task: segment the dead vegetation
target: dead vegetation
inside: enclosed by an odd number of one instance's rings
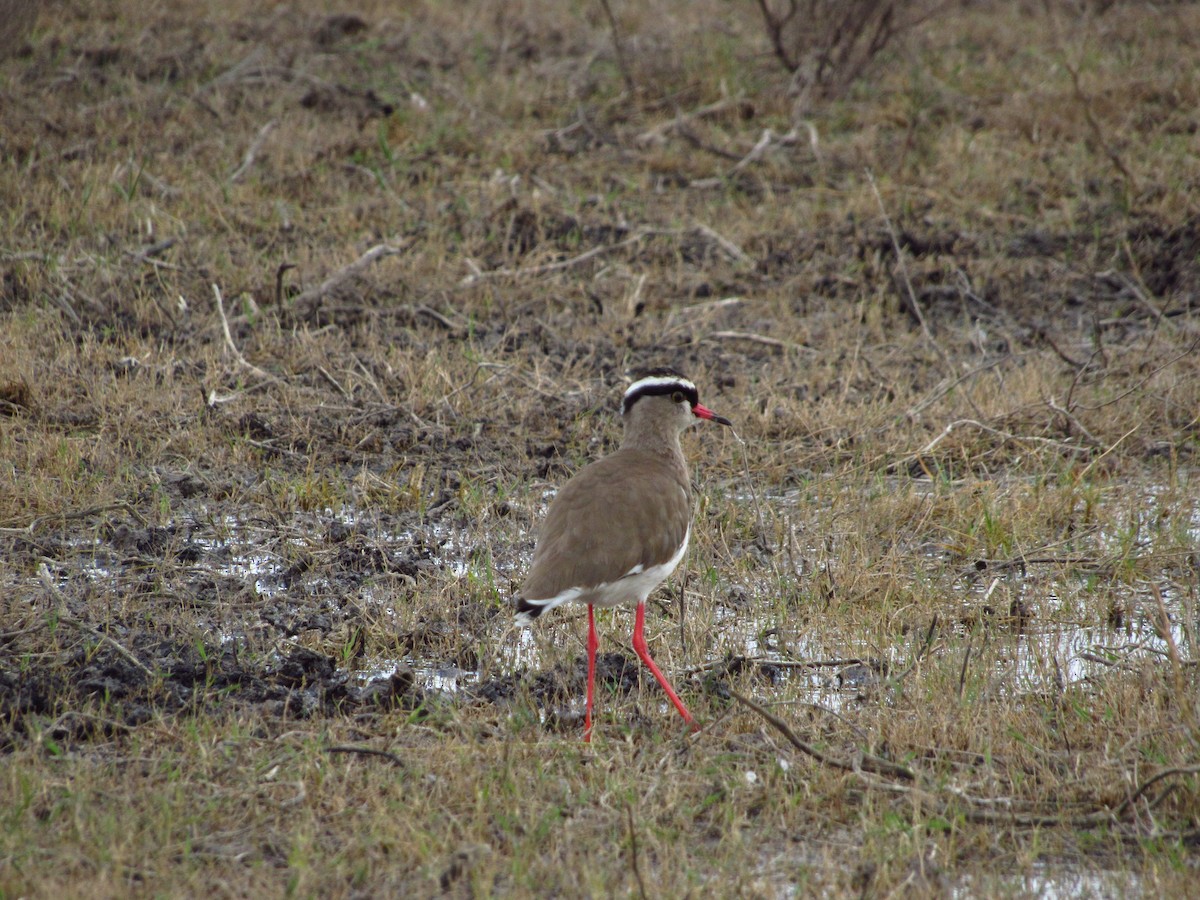
[[[828,0],[757,0],[775,57],[793,77],[792,88],[798,92],[817,91],[826,98],[842,94],[874,65],[878,65],[880,56],[893,40],[937,12],[936,7],[925,8],[928,4],[887,0],[853,0],[839,3]]]
[[[1195,209],[1200,78],[1180,60],[1200,21],[1193,5],[961,4],[920,22],[841,97],[799,107],[751,4],[363,4],[353,10],[186,2],[149,10],[77,0],[56,5],[0,64],[0,751],[0,894],[598,895],[1190,894],[1200,822],[1196,715],[1200,234]],[[507,604],[527,562],[546,491],[611,444],[624,371],[651,362],[682,367],[744,438],[689,437],[699,499],[693,550],[648,617],[653,652],[707,728],[685,739],[633,663],[625,614],[602,617],[602,715],[592,747],[579,744],[582,618],[565,610],[523,635]]]

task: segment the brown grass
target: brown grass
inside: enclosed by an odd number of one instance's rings
[[[1200,83],[1186,59],[1200,21],[1194,6],[965,4],[922,23],[840,101],[798,109],[749,3],[585,4],[361,4],[342,17],[320,4],[106,4],[58,3],[0,65],[0,719],[0,895],[416,895],[717,896],[1134,893],[1184,897],[1194,889],[1199,831],[1195,460],[1200,406],[1196,122]],[[650,362],[681,366],[738,431],[688,437],[699,497],[693,550],[648,616],[652,650],[706,728],[687,738],[628,650],[629,614],[603,613],[603,682],[595,743],[579,743],[583,614],[562,610],[523,636],[509,611],[549,489],[613,445],[624,372]]]

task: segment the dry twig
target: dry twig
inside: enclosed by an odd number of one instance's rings
[[[892,40],[934,14],[940,5],[905,16],[912,6],[889,0],[792,0],[757,0],[775,56],[793,76],[793,84],[809,89],[815,88],[827,95],[835,95],[843,91],[870,69],[873,62]]]
[[[911,769],[865,752],[856,760],[850,761],[827,754],[799,738],[792,730],[785,721],[754,701],[731,688],[729,694],[763,718],[779,731],[795,747],[813,758],[830,766],[852,772],[867,772],[896,777],[909,781],[915,780],[917,776]]]
[[[149,678],[153,678],[155,674],[130,651],[112,637],[69,613],[66,607],[66,599],[53,580],[46,563],[41,563],[38,570],[39,578],[45,588],[57,605],[55,613],[57,620],[74,627],[110,646],[120,655]]]
[[[405,768],[405,762],[397,755],[391,752],[371,748],[346,745],[326,747],[325,752],[331,754],[351,754],[380,757],[389,761],[398,768]]]
[[[372,264],[383,258],[399,254],[409,246],[411,240],[405,239],[398,242],[373,246],[353,262],[335,272],[318,286],[304,290],[293,299],[293,307],[298,315],[305,316],[311,313],[322,298],[330,293],[345,281],[359,275]]]
[[[702,223],[697,222],[696,227],[699,232],[719,246],[735,261],[742,264],[751,264],[753,261],[739,246],[710,227]]]
[[[240,180],[253,164],[258,154],[270,133],[277,124],[276,120],[270,120],[262,127],[244,155],[240,165],[229,175],[229,183],[235,183]]]
[[[973,797],[951,785],[944,786],[940,792],[931,787],[924,773],[866,753],[853,762],[827,754],[799,738],[784,720],[738,692],[730,689],[731,695],[767,721],[801,752],[826,765],[857,774],[865,786],[878,790],[911,795],[934,808],[940,808],[947,817],[957,814],[969,821],[981,824],[1003,824],[1028,828],[1051,827],[1092,828],[1114,822],[1131,809],[1137,801],[1151,786],[1169,777],[1194,775],[1200,772],[1200,766],[1170,768],[1158,773],[1136,788],[1127,798],[1114,808],[1103,807],[1088,813],[1073,815],[1017,810],[1009,799],[995,800]],[[1175,789],[1169,786],[1148,802],[1148,806],[1153,809]],[[950,798],[967,805],[965,809],[952,808]],[[901,779],[904,783],[867,776],[879,776]],[[998,803],[1005,808],[992,808]]]
[[[798,142],[799,136],[798,130],[793,128],[784,135],[776,135],[771,129],[765,129],[759,139],[747,154],[741,157],[723,176],[699,179],[690,182],[689,187],[705,189],[718,187],[750,165],[762,159],[771,148],[789,146]]]
[[[217,307],[226,344],[229,349],[239,363],[256,375],[268,381],[280,383],[281,379],[247,361],[234,342],[226,313],[224,307],[222,294],[218,285],[214,283],[212,286],[216,300]]]
[[[897,675],[889,679],[889,683],[894,686],[899,683],[910,674],[928,653],[932,645],[937,630],[938,616],[935,612],[921,646],[908,667]]]
[[[726,98],[696,109],[689,113],[679,113],[673,118],[643,132],[634,139],[636,143],[642,146],[662,141],[668,133],[682,128],[691,121],[719,114],[737,105],[740,101],[736,98]]]
[[[124,512],[133,518],[143,527],[148,524],[146,520],[134,507],[127,503],[122,502],[91,507],[79,511],[49,514],[36,517],[27,525],[18,527],[0,527],[0,533],[31,534],[42,524],[53,521],[65,522],[69,520],[81,519],[102,513],[117,511]]]
[[[700,341],[735,340],[747,341],[782,350],[795,350],[814,354],[818,352],[802,345],[755,333],[729,330],[722,330],[705,334]]]
[[[998,429],[973,419],[960,419],[949,423],[945,426],[942,432],[909,458],[914,459],[928,454],[956,429],[965,426],[972,426],[1006,440],[1020,442],[1024,441],[1045,444],[1070,453],[1077,453],[1086,452],[1088,448],[1051,439],[1028,435],[1018,435]]]

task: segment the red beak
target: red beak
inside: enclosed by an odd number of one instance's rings
[[[697,417],[712,421],[723,426],[732,427],[733,423],[728,419],[715,413],[697,402],[693,407],[693,412]]]

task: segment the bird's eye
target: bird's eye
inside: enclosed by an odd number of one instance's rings
[[[672,400],[676,403],[680,403],[684,402],[685,398],[683,392],[679,391],[675,391],[672,395]]]

